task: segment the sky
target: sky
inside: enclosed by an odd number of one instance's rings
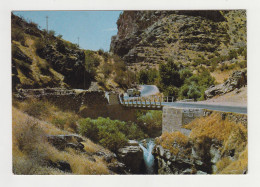
[[[119,16],[122,11],[14,11],[13,13],[18,16],[22,16],[25,20],[29,21],[33,21],[39,25],[40,29],[46,29],[46,16],[48,16],[48,30],[54,30],[57,36],[59,33],[63,36],[62,38],[73,43],[78,43],[78,36],[80,48],[94,50],[102,49],[106,51],[109,51],[111,39],[112,36],[117,34],[117,27],[116,22]]]

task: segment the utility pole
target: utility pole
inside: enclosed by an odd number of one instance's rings
[[[79,46],[79,37],[77,37],[78,41],[78,48]]]
[[[48,16],[46,16],[46,28],[48,34]]]

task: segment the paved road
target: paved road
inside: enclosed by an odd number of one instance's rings
[[[180,102],[166,103],[165,102],[161,104],[167,106],[173,106],[187,108],[200,108],[212,110],[226,112],[232,112],[236,113],[247,114],[247,107],[233,106],[214,105],[207,104],[203,104],[187,102],[183,103]]]
[[[141,93],[142,98],[144,96],[154,95],[158,93],[159,93],[159,88],[158,90],[157,86],[153,85],[139,85],[139,89]],[[124,94],[124,98],[125,100],[130,99],[135,97],[129,97],[127,94],[127,93]]]
[[[167,106],[173,106],[187,108],[200,108],[218,111],[229,112],[239,113],[243,114],[247,114],[247,107],[237,106],[225,106],[221,105],[203,104],[191,102],[173,102],[168,103],[166,102],[162,102],[162,105]],[[146,96],[153,95],[157,93],[159,93],[159,89],[154,85],[140,85],[141,96]],[[127,99],[129,98],[126,93],[123,99]],[[158,102],[157,104],[159,104]]]
[[[159,93],[159,88],[158,90],[157,86],[153,85],[140,85],[141,96],[145,96],[154,95],[158,93]]]

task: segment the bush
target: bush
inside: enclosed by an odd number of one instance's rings
[[[44,40],[43,39],[40,39],[36,40],[35,45],[34,43],[36,50],[36,52],[40,57],[45,47],[45,45],[46,45]]]
[[[242,69],[247,67],[247,61],[242,61],[238,63],[239,67],[242,68]]]
[[[57,127],[61,129],[64,129],[64,125],[66,124],[66,120],[64,119],[58,118],[54,118],[52,121],[53,124]]]
[[[189,91],[187,93],[188,98],[190,99],[194,99],[196,101],[200,96],[201,98],[201,94],[202,94],[198,86],[194,85],[192,85],[189,87]]]
[[[128,139],[140,139],[145,137],[145,135],[139,127],[135,124],[129,122],[127,123],[122,121],[116,120],[110,120],[109,118],[105,118],[99,117],[99,118],[94,120],[89,118],[83,119],[79,121],[79,133],[84,136],[88,137],[94,141],[99,143],[103,146],[106,147],[112,151],[116,152],[119,148],[124,146],[125,145],[126,145]]]
[[[148,112],[137,117],[137,121],[138,125],[140,125],[145,131],[146,132],[150,135],[154,132],[152,131],[158,131],[162,129],[162,111],[158,111],[153,110],[149,111]]]
[[[210,75],[209,71],[203,68],[202,70],[201,68],[201,73],[200,73],[197,75],[193,75],[190,77],[184,80],[184,83],[180,89],[179,94],[180,98],[183,99],[187,98],[196,100],[200,98],[200,100],[203,100],[204,96],[204,93],[205,89],[212,85],[214,85],[215,81],[215,78]]]
[[[49,30],[49,34],[52,36],[55,36],[55,31],[53,30]]]
[[[116,74],[114,78],[114,81],[120,85],[120,87],[125,88],[127,88],[129,84],[130,77],[128,76],[132,76],[132,74],[130,75],[131,72],[129,71],[125,72],[121,70],[117,70],[119,71],[116,71]]]
[[[24,123],[19,125],[20,126],[13,130],[13,139],[14,137],[16,141],[15,141],[20,151],[22,151],[28,154],[31,153],[32,153],[33,150],[37,148],[37,144],[41,143],[44,139],[45,135],[44,131],[40,128],[37,122],[33,120],[28,118]]]
[[[160,137],[155,139],[155,143],[158,145],[161,145],[164,149],[168,149],[172,154],[177,155],[182,147],[187,148],[189,144],[189,138],[180,132],[178,131],[170,133],[168,132],[164,132]],[[174,146],[174,144],[178,144],[178,146]]]
[[[236,59],[237,59],[238,55],[236,50],[230,50],[228,54],[228,60],[232,60],[233,58]]]
[[[159,78],[159,74],[157,70],[155,69],[149,69],[147,70],[142,70],[138,73],[137,77],[139,84],[155,84],[156,80]]]
[[[180,70],[180,77],[183,82],[187,79],[191,77],[193,75],[191,71],[189,69],[185,68],[185,69]]]
[[[112,72],[112,68],[113,68],[111,64],[107,63],[104,63],[102,67],[102,71],[105,77],[105,78],[109,77],[109,76]]]
[[[90,51],[91,50],[87,50],[83,52],[85,52],[85,67],[86,71],[90,74],[91,78],[94,78],[96,75],[96,69],[100,64],[100,59],[94,56],[94,52]]]
[[[185,84],[180,88],[179,95],[181,99],[183,99],[188,98],[189,86],[186,84]]]
[[[12,29],[11,34],[11,39],[17,41],[21,42],[22,45],[25,45],[25,38],[22,30],[16,29]]]
[[[165,94],[163,95],[169,96],[173,96],[175,101],[178,97],[178,95],[179,89],[177,87],[173,86],[167,86],[169,87],[165,88],[163,93]]]

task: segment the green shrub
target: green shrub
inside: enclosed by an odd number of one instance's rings
[[[52,121],[53,124],[57,127],[61,129],[64,129],[64,125],[66,124],[66,120],[64,119],[58,118],[54,118]]]
[[[93,140],[94,141],[98,141],[98,129],[97,125],[95,125],[94,121],[89,118],[84,118],[86,119],[81,119],[79,122],[79,132],[80,134],[89,138]]]
[[[189,87],[189,91],[187,93],[188,98],[190,99],[194,99],[196,101],[200,96],[201,98],[201,94],[202,94],[199,87],[196,85],[192,85]]]
[[[179,95],[181,99],[189,98],[188,97],[189,86],[186,84],[185,84],[180,88]]]
[[[142,70],[138,73],[137,77],[139,84],[154,84],[159,77],[159,72],[155,69],[148,69],[146,70]]]
[[[97,119],[92,119],[88,118],[80,120],[79,123],[79,132],[80,134],[85,136],[96,142],[100,143],[102,146],[106,147],[112,151],[116,152],[119,148],[124,146],[125,145],[126,145],[128,139],[140,139],[146,137],[145,135],[139,127],[135,124],[129,122],[125,122],[117,120],[112,120],[108,118],[104,118],[100,117]]]
[[[190,99],[199,100],[197,99],[203,100],[204,96],[204,93],[205,89],[212,85],[214,85],[215,81],[215,78],[210,75],[209,71],[203,68],[199,71],[202,71],[197,75],[193,75],[187,79],[185,79],[184,83],[180,89],[179,92],[179,97],[182,99],[188,98]]]
[[[175,101],[178,97],[178,95],[179,89],[177,87],[173,86],[167,86],[169,87],[165,88],[163,93],[165,94],[163,95],[169,96],[173,96]]]
[[[146,112],[146,114],[141,115],[137,117],[137,121],[139,125],[144,126],[142,127],[149,131],[154,130],[160,130],[162,127],[162,111],[158,111],[153,110]]]
[[[180,70],[180,77],[183,82],[187,79],[191,77],[193,75],[191,71],[187,68]]]

